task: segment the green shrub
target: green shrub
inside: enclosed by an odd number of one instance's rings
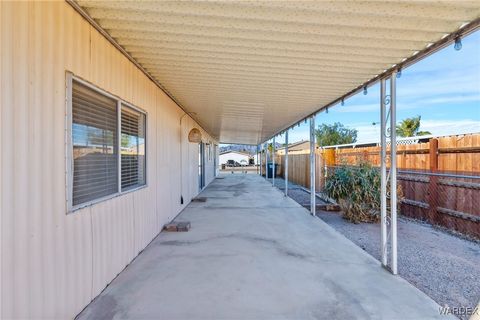
[[[348,220],[355,223],[364,222],[375,222],[379,221],[380,195],[380,173],[378,169],[373,167],[366,161],[361,161],[357,167],[344,165],[335,169],[333,174],[326,178],[325,191],[328,196],[335,199],[340,206],[343,212],[343,217]]]

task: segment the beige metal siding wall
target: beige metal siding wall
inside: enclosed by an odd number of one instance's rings
[[[1,88],[0,104],[1,276],[1,318],[72,318],[102,290],[158,233],[163,225],[181,212],[180,197],[180,180],[183,182],[185,204],[198,193],[198,145],[186,142],[187,133],[196,124],[186,115],[180,128],[180,118],[183,113],[166,95],[67,4],[63,2],[0,2]],[[77,211],[73,214],[66,215],[65,174],[66,170],[65,121],[65,71],[70,71],[90,82],[126,100],[148,112],[147,145],[147,187]],[[179,171],[181,161],[184,167],[182,178]],[[180,162],[180,146],[185,155]],[[207,175],[207,183],[211,181],[213,175]],[[180,129],[183,139],[180,145]],[[206,139],[212,139],[204,132]]]

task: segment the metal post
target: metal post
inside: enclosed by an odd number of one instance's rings
[[[275,186],[275,170],[276,172],[275,167],[275,137],[273,137],[272,148],[272,186]]]
[[[390,79],[390,164],[390,202],[391,246],[391,272],[396,275],[397,273],[397,177],[396,154],[396,82],[396,72],[393,72]]]
[[[315,216],[316,206],[315,182],[315,134],[314,130],[315,126],[315,116],[311,116],[310,121],[310,184],[311,198],[310,202],[311,214]]]
[[[267,142],[264,144],[265,148],[265,177],[267,181],[268,178],[268,144]]]
[[[255,169],[256,169],[256,173],[259,174],[259,170],[258,166],[259,160],[259,147],[257,144],[256,149],[256,159],[257,165]]]
[[[285,166],[284,170],[285,188],[285,196],[288,196],[288,129],[285,133]]]
[[[261,165],[260,167],[261,159],[261,149],[260,145],[257,145],[257,171],[260,176],[261,174]]]
[[[380,83],[381,84],[380,91],[380,120],[381,128],[380,132],[381,150],[381,161],[380,165],[381,175],[381,205],[380,209],[381,213],[381,262],[384,267],[388,266],[387,265],[387,186],[386,163],[386,117],[386,80],[382,79]]]
[[[263,149],[261,144],[260,146],[260,159],[258,164],[260,173],[261,177],[262,175],[262,169],[263,153]]]

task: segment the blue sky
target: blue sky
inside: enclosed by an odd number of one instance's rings
[[[454,50],[453,44],[417,63],[402,71],[402,75],[397,81],[397,121],[420,114],[422,118],[420,130],[430,131],[433,135],[443,135],[476,132],[480,132],[480,31],[462,39],[463,48],[459,51]],[[344,106],[337,105],[329,109],[329,113],[321,112],[316,118],[316,124],[340,122],[350,128],[358,129],[358,142],[379,140],[379,125],[371,125],[379,120],[379,83],[369,88],[366,97],[362,92],[346,100]],[[309,125],[304,123],[289,132],[289,140],[293,142],[308,138]],[[282,142],[283,136],[276,141]]]

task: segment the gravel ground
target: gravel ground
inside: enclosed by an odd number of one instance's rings
[[[310,206],[310,193],[306,192],[303,188],[297,185],[290,182],[289,181],[288,188],[288,195],[298,203],[309,208]],[[275,178],[275,186],[283,191],[285,187],[285,180],[284,180],[280,178]],[[318,202],[323,204],[324,202],[318,199],[318,198],[316,199],[320,201]]]
[[[459,307],[475,307],[480,300],[480,243],[464,239],[421,222],[403,217],[398,218],[398,262],[399,274],[405,279],[425,293],[442,306]],[[317,216],[378,260],[380,259],[380,224],[354,224],[344,220],[338,212],[317,211]],[[300,204],[309,206],[310,194],[295,184],[289,183],[289,196]],[[284,179],[276,178],[275,184],[278,188],[284,189]]]

